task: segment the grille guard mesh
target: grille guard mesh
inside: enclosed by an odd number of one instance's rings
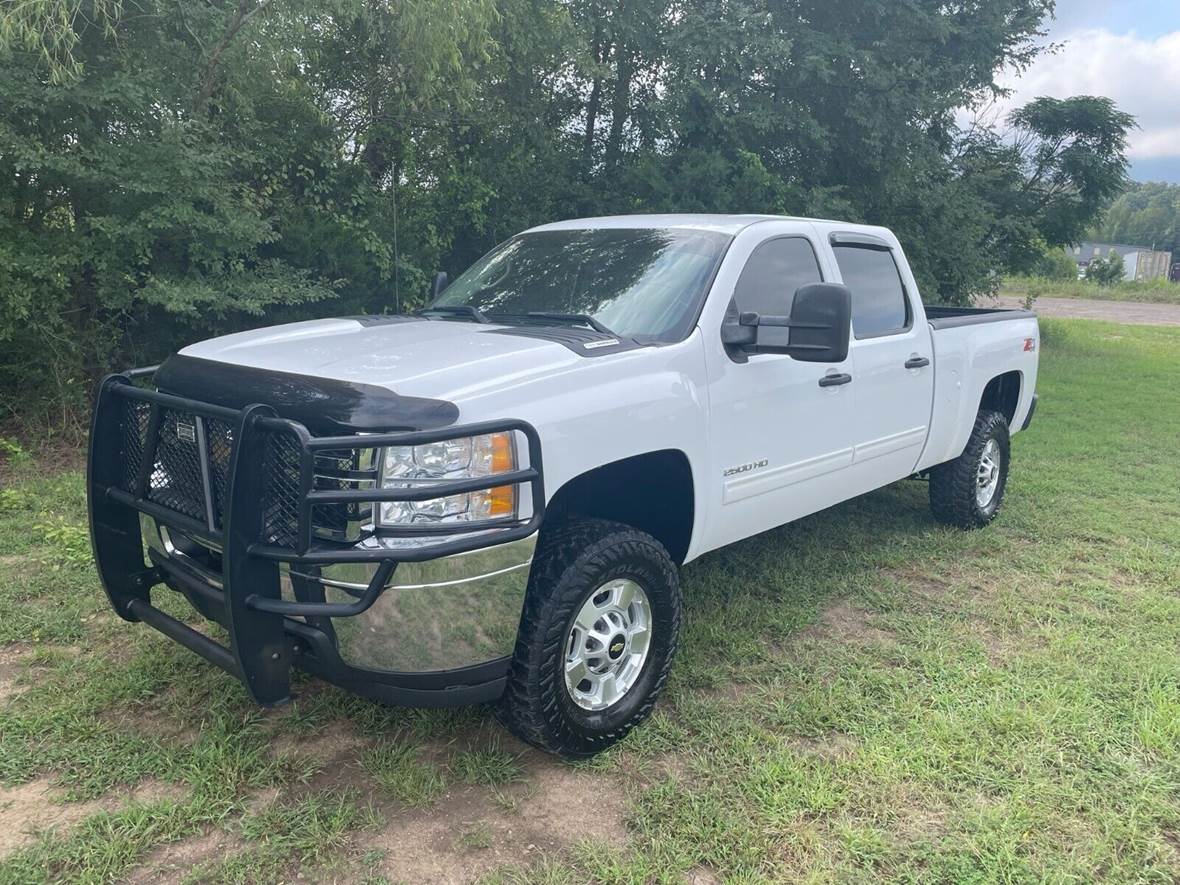
[[[133,385],[125,375],[106,380],[96,410],[109,410],[117,426],[117,457],[121,465],[111,489],[125,504],[218,543],[227,526],[234,484],[235,453],[245,433],[257,444],[260,494],[255,507],[247,509],[252,521],[246,529],[257,554],[270,559],[303,558],[310,562],[432,558],[428,555],[350,549],[357,538],[342,539],[342,528],[368,512],[368,508],[381,501],[420,501],[505,485],[531,485],[533,516],[525,521],[488,520],[480,523],[383,527],[375,534],[417,538],[476,538],[468,549],[515,539],[527,525],[536,529],[544,502],[537,431],[522,421],[487,422],[438,430],[314,438],[302,424],[277,416],[265,405],[237,411]],[[518,431],[526,437],[530,467],[489,477],[440,481],[425,488],[380,489],[359,487],[336,476],[358,476],[356,467],[362,451],[394,445],[410,445],[498,431]],[[452,553],[461,540],[445,540],[439,546]],[[257,409],[247,426],[243,416]],[[319,543],[327,536],[333,543]]]

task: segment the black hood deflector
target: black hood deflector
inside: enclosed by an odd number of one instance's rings
[[[328,435],[340,433],[409,431],[439,429],[455,423],[459,415],[458,406],[446,400],[399,395],[383,387],[238,365],[176,354],[168,358],[155,373],[154,382],[161,391],[237,410],[255,402],[272,406],[280,416],[303,423],[314,435]]]

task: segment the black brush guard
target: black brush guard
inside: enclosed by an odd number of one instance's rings
[[[426,705],[476,702],[494,697],[503,683],[502,667],[477,666],[452,671],[416,674],[389,674],[350,667],[338,655],[329,618],[354,616],[367,610],[383,591],[399,562],[427,560],[522,539],[539,529],[544,506],[540,443],[535,429],[524,421],[506,420],[420,431],[314,438],[303,424],[278,416],[272,408],[261,403],[234,410],[137,386],[133,380],[152,374],[151,368],[106,377],[98,390],[90,437],[87,482],[91,539],[100,580],[115,611],[126,620],[144,622],[239,678],[257,703],[269,707],[289,700],[291,667],[297,666],[358,693],[392,702]],[[316,489],[316,453],[413,445],[503,431],[519,431],[527,439],[529,467],[475,479],[441,480],[424,487]],[[317,540],[312,515],[323,506],[392,501],[420,501],[523,483],[531,487],[532,517],[510,523],[500,520],[429,526],[381,527],[380,537],[423,538],[423,544],[398,548],[360,546]],[[379,564],[366,590],[346,604],[320,600],[294,601],[281,598],[279,563],[295,566],[356,562]],[[222,552],[220,588],[182,562],[151,549],[145,563],[139,513]],[[173,500],[152,485],[162,439],[172,446],[182,432],[167,436],[161,430],[177,415],[191,416],[181,439],[193,447],[185,462],[203,507],[192,506],[197,496]],[[151,604],[150,590],[162,582],[181,592],[200,613],[224,626],[229,645],[219,643]],[[220,462],[210,455],[210,427],[222,428]],[[297,478],[275,469],[277,450],[297,469]],[[136,428],[127,427],[128,415],[138,415]],[[142,441],[138,451],[128,439]]]

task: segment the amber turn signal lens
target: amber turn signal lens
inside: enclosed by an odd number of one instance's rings
[[[511,433],[504,432],[491,435],[492,451],[491,473],[509,472],[515,468],[515,460],[514,443]]]
[[[500,486],[489,491],[489,516],[493,517],[514,515],[515,508],[516,486]]]
[[[492,459],[491,470],[493,474],[511,471],[516,468],[513,434],[508,432],[492,434]],[[510,516],[516,512],[516,486],[509,485],[494,488],[489,491],[489,517]]]

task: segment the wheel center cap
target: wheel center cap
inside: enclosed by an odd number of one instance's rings
[[[613,660],[617,660],[624,653],[626,646],[625,638],[622,633],[614,635],[611,640],[608,649],[608,656]]]

